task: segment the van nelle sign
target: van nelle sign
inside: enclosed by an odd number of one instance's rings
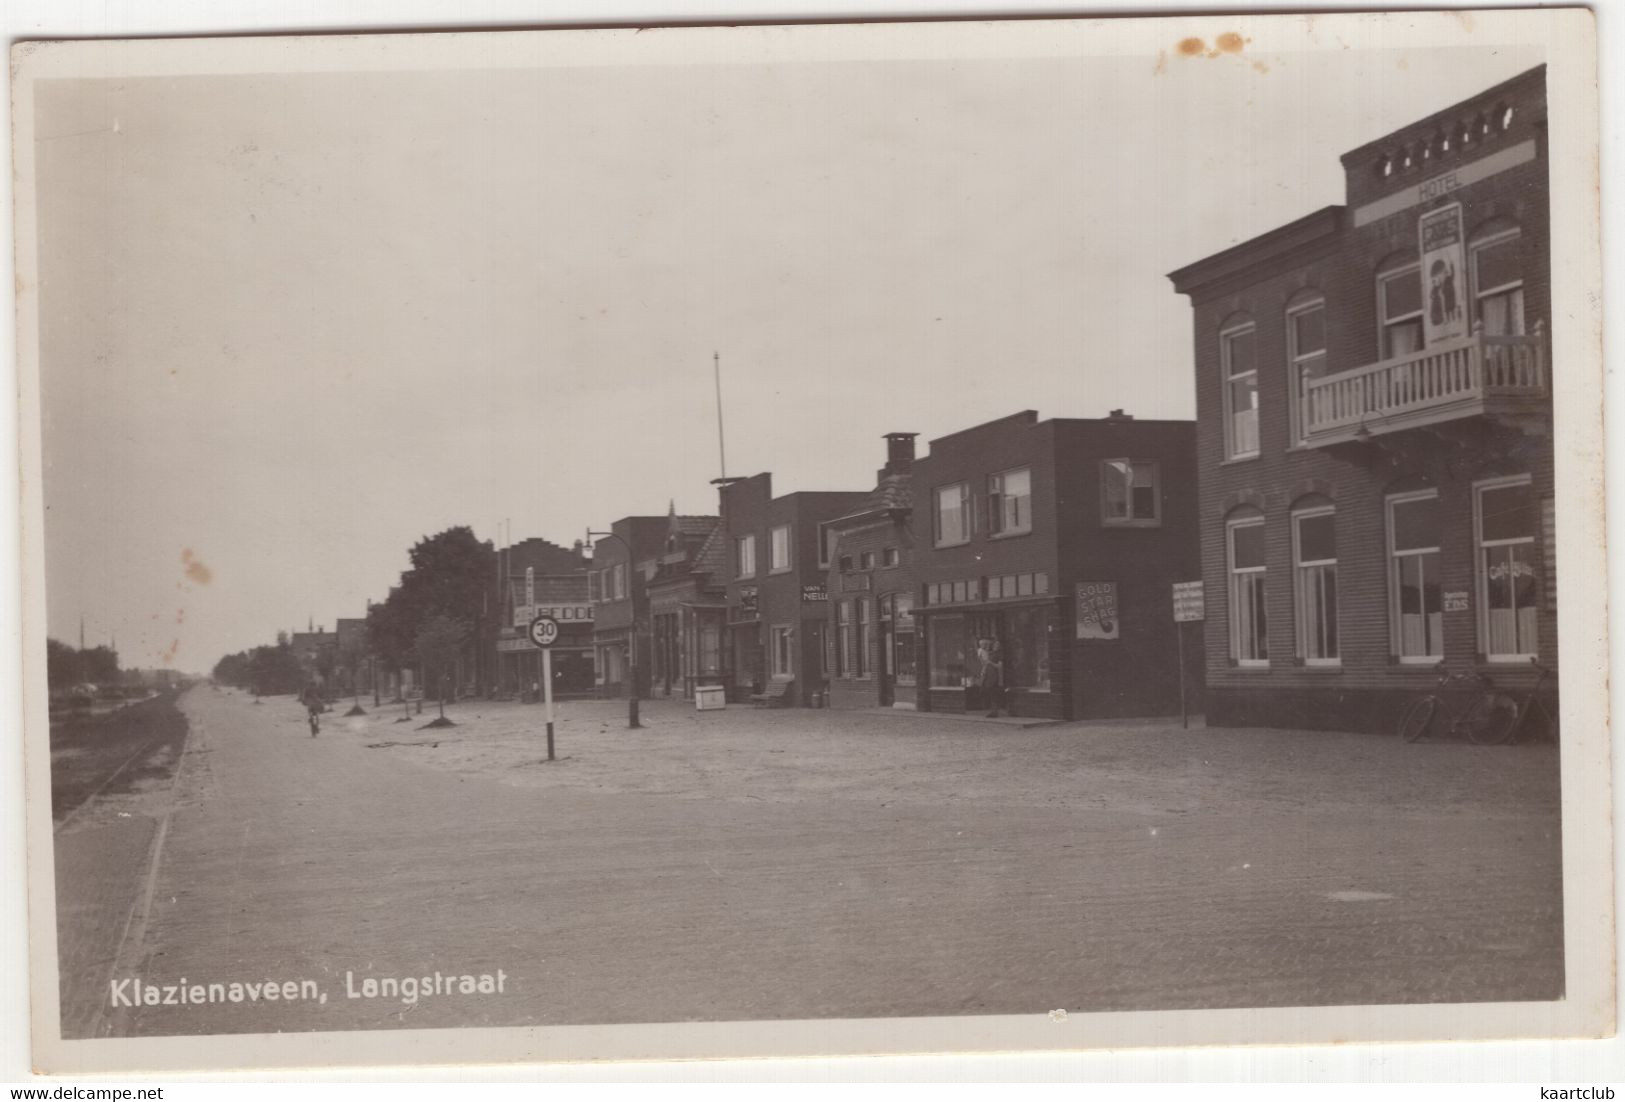
[[[519,606],[514,609],[513,627],[527,630],[533,620],[540,616],[548,617],[558,621],[562,624],[575,623],[592,623],[594,619],[594,610],[591,604],[577,605],[549,606]]]

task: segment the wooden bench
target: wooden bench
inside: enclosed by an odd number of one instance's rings
[[[749,697],[750,701],[759,707],[766,707],[783,706],[787,703],[791,689],[795,683],[793,679],[782,681],[771,681],[766,685],[761,693],[754,694]]]

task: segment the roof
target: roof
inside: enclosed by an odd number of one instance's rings
[[[694,515],[672,515],[669,519],[670,526],[681,535],[689,535],[708,536],[715,527],[720,518],[716,516]]]
[[[709,576],[721,577],[726,571],[726,539],[723,525],[719,522],[714,524],[705,541],[695,556],[692,572]]]

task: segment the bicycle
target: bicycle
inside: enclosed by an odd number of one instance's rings
[[[1479,673],[1459,673],[1441,672],[1438,678],[1436,690],[1417,699],[1404,711],[1396,731],[1406,743],[1418,741],[1429,731],[1448,688],[1454,684],[1469,683],[1483,689],[1483,693],[1464,703],[1452,717],[1449,730],[1451,737],[1463,738],[1476,743],[1475,727],[1467,724],[1466,720],[1491,693],[1493,685],[1489,678]]]
[[[1472,724],[1468,729],[1475,743],[1487,745],[1502,745],[1517,741],[1533,711],[1538,708],[1544,719],[1543,741],[1557,742],[1559,729],[1557,720],[1540,697],[1540,689],[1553,671],[1531,658],[1531,665],[1540,672],[1534,684],[1520,699],[1508,692],[1488,691],[1471,704],[1461,718],[1461,722]]]

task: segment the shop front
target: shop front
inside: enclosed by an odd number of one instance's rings
[[[927,682],[921,695],[922,707],[934,711],[968,713],[993,709],[996,702],[1001,710],[1020,716],[1064,717],[1064,694],[1054,682],[1052,671],[1058,648],[1055,626],[1059,621],[1054,598],[1033,593],[1029,582],[1028,595],[1024,598],[967,601],[957,606],[933,606],[921,612],[925,635],[924,658]],[[984,655],[991,651],[1002,666],[999,680],[1003,701],[983,685]],[[898,654],[898,644],[894,642],[891,653]],[[934,587],[927,586],[928,598]]]

